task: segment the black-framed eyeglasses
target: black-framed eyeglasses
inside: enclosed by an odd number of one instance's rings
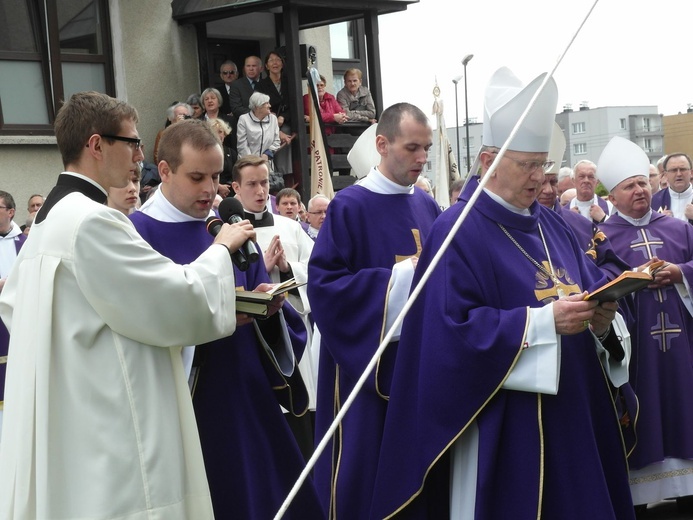
[[[678,173],[684,174],[690,172],[691,172],[691,168],[671,168],[664,171],[667,173],[680,174]]]
[[[133,151],[138,151],[142,148],[141,138],[134,138],[121,136],[104,134],[100,134],[101,137],[107,139],[111,139],[128,143],[133,149]]]
[[[237,71],[222,71],[221,74],[224,75],[236,75],[237,73]]]

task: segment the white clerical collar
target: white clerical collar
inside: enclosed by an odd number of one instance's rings
[[[618,212],[619,216],[628,222],[632,225],[637,227],[641,227],[649,224],[652,216],[652,211],[651,207],[644,216],[640,218],[633,218],[622,213]]]
[[[382,194],[414,194],[414,189],[413,185],[407,186],[402,186],[392,181],[383,175],[377,167],[373,167],[367,176],[359,180],[356,184],[361,186],[375,193]]]
[[[680,193],[675,191],[670,187],[668,188],[669,190],[670,195],[671,199],[686,199],[691,198],[692,195],[693,197],[693,187],[689,183],[689,187],[687,189]]]
[[[262,220],[267,213],[271,213],[270,209],[267,205],[266,208],[261,212],[254,212],[247,210],[244,206],[244,211],[246,215],[246,216],[251,215],[253,216],[255,220]]]
[[[76,177],[88,182],[93,185],[95,186],[105,194],[108,195],[107,191],[99,184],[91,178],[79,173],[67,171],[65,171],[61,173],[64,174]]]
[[[576,197],[570,200],[570,207],[580,207],[584,208],[585,207],[589,208],[594,204],[598,204],[597,195],[595,194],[591,200],[585,201],[581,201]]]
[[[207,218],[196,218],[182,212],[170,203],[163,193],[160,186],[151,197],[144,203],[140,209],[141,212],[161,222],[178,222],[201,221],[205,221]],[[215,216],[214,212],[210,211],[208,216]]]
[[[311,238],[315,238],[318,236],[319,230],[311,226],[308,227],[307,233]]]
[[[14,238],[22,234],[22,230],[14,221],[10,221],[10,228],[8,232],[5,236],[0,236],[0,240],[10,240],[14,241]]]
[[[513,205],[504,200],[503,198],[491,191],[486,188],[483,188],[483,191],[493,200],[505,208],[512,212],[520,215],[527,216],[531,215],[529,208],[520,208]]]

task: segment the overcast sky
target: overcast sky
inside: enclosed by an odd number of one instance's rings
[[[412,102],[430,115],[436,76],[444,99],[446,127],[455,125],[455,91],[452,79],[464,72],[460,61],[469,53],[475,56],[467,66],[469,117],[482,121],[484,87],[493,73],[500,66],[506,65],[526,84],[542,72],[551,70],[595,2],[591,0],[493,0],[476,1],[452,0],[421,0],[403,12],[382,16],[379,20],[384,101],[386,106],[401,101]],[[555,74],[559,92],[558,113],[567,103],[577,110],[583,101],[591,107],[635,105],[657,105],[659,113],[670,115],[686,111],[688,103],[693,103],[692,68],[691,64],[693,0],[599,0]],[[458,84],[459,124],[464,120],[464,79]]]

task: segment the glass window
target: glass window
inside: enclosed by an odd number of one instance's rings
[[[585,124],[584,122],[580,122],[578,123],[573,123],[573,133],[576,134],[585,133]]]
[[[624,118],[620,118],[620,129],[625,130],[626,128],[626,119]]]
[[[574,154],[577,155],[583,155],[587,153],[586,143],[577,143],[575,144],[574,145]]]
[[[330,40],[332,55],[332,59],[357,59],[356,50],[354,37],[353,22],[349,21],[330,25]]]
[[[44,85],[40,62],[34,61],[0,61],[0,99],[2,103],[2,115],[4,121],[16,124],[38,125],[47,123],[49,121],[47,104],[44,93]]]
[[[108,22],[108,0],[71,0],[65,3],[54,0],[1,0],[0,5],[0,133],[20,134],[25,133],[50,135],[55,114],[63,100],[78,91],[94,90],[115,95],[110,48],[110,32]]]

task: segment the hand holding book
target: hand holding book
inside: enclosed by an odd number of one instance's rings
[[[670,280],[671,276],[670,271],[662,271],[668,275],[666,279],[657,274],[661,270],[665,270],[674,264],[666,264],[664,261],[654,258],[634,271],[625,271],[615,279],[585,296],[585,300],[597,300],[601,302],[608,301],[615,301],[622,297],[635,292],[646,287],[654,288],[665,284],[663,280]]]
[[[261,284],[253,291],[236,290],[236,312],[247,314],[252,317],[264,319],[276,313],[282,307],[285,297],[285,293],[292,289],[299,287],[306,284],[296,282],[294,277],[281,283],[275,284],[269,284],[265,283]]]

